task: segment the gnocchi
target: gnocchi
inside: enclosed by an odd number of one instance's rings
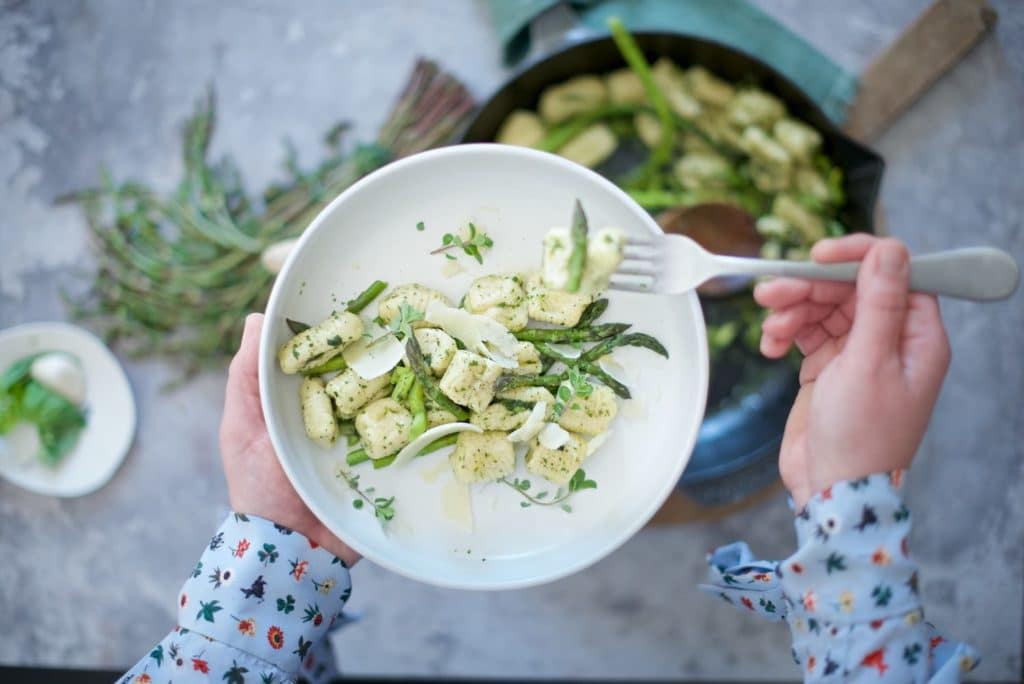
[[[470,484],[496,480],[511,474],[515,467],[515,455],[513,446],[504,432],[489,431],[484,433],[461,432],[457,439],[455,449],[449,457],[449,462],[455,478],[459,483]]]

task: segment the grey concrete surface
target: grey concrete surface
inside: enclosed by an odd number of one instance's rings
[[[55,286],[79,287],[72,273],[91,264],[80,216],[49,204],[56,194],[94,182],[99,166],[168,189],[179,175],[179,124],[206,82],[216,83],[221,109],[215,152],[231,151],[254,188],[279,174],[280,138],[289,135],[307,160],[314,159],[322,130],[342,116],[355,121],[357,138],[371,137],[416,54],[438,57],[483,96],[504,74],[482,7],[469,1],[302,2],[136,2],[51,0],[0,3],[0,326],[64,317]],[[461,593],[421,586],[365,563],[355,568],[352,604],[365,618],[335,638],[344,668],[353,673],[533,676],[627,676],[770,679],[795,678],[785,628],[758,623],[697,593],[706,549],[742,536],[768,557],[785,554],[792,544],[790,515],[780,499],[715,524],[644,531],[612,556],[575,577],[536,589],[496,594]],[[136,660],[173,624],[175,592],[227,505],[215,442],[225,376],[209,373],[173,395],[158,392],[175,371],[160,362],[125,363],[140,406],[138,441],[109,486],[83,499],[59,501],[0,486],[0,663],[122,667]],[[1024,299],[984,307],[953,302],[943,304],[956,358],[910,481],[909,500],[918,520],[913,537],[929,619],[979,647],[985,657],[978,678],[1011,681],[1021,674],[1024,513],[1024,342]],[[1024,137],[1024,2],[993,0],[1002,17],[997,30],[876,144],[889,163],[883,194],[891,231],[920,251],[987,242],[1010,250],[1024,263]],[[850,69],[860,69],[926,2],[758,0],[760,4]]]

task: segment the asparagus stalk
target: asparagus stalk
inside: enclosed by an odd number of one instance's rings
[[[675,120],[663,95],[657,86],[645,57],[633,38],[619,19],[611,18],[608,23],[613,39],[626,62],[639,78],[657,115],[660,126],[660,138],[641,171],[638,180],[639,185],[651,185],[655,183],[659,172],[670,162],[675,138]]]
[[[629,328],[631,324],[617,323],[608,323],[582,328],[555,329],[539,328],[527,328],[513,333],[517,339],[534,343],[541,342],[570,343],[575,342],[589,342],[601,340],[619,335]]]
[[[609,303],[608,298],[600,298],[590,303],[583,312],[578,323],[573,327],[577,329],[589,327],[607,310]]]
[[[447,411],[461,421],[468,419],[468,412],[443,394],[430,375],[415,335],[409,335],[406,344],[407,356],[412,370],[423,391],[425,396],[435,403],[443,410]]]
[[[387,288],[388,284],[384,281],[376,280],[354,299],[348,302],[346,309],[349,313],[358,314]]]
[[[607,339],[582,354],[577,361],[581,364],[591,363],[609,353],[612,349],[622,346],[634,346],[646,348],[667,358],[670,356],[664,347],[655,337],[642,333],[630,333]]]
[[[570,235],[572,246],[568,267],[568,279],[566,285],[566,291],[573,293],[578,292],[581,282],[586,259],[587,249],[588,221],[578,198],[575,202]]]

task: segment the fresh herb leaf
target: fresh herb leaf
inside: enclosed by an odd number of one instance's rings
[[[348,486],[358,497],[353,502],[353,508],[358,510],[364,508],[364,502],[373,508],[375,517],[383,526],[394,518],[395,514],[394,502],[396,497],[380,497],[370,498],[375,488],[371,487],[364,490],[359,488],[359,475],[352,474],[340,467],[336,475],[345,481]]]
[[[516,490],[524,500],[519,503],[523,509],[533,505],[549,506],[558,505],[566,512],[572,512],[572,508],[565,502],[576,492],[587,489],[597,489],[596,481],[586,479],[584,469],[578,469],[571,478],[567,488],[559,487],[553,497],[549,498],[549,490],[543,490],[534,495],[529,494],[530,482],[526,480],[501,478],[498,481]]]
[[[407,340],[412,334],[412,323],[423,320],[426,317],[424,313],[403,302],[399,308],[399,315],[393,319],[389,325],[389,330],[401,340]]]
[[[461,248],[466,255],[473,257],[478,263],[483,264],[482,249],[488,249],[494,246],[493,240],[484,232],[478,229],[473,223],[468,223],[468,238],[464,239],[458,235],[451,233],[445,233],[442,237],[442,246],[432,251],[432,254],[441,253],[453,248]],[[446,253],[446,258],[455,259],[452,255]]]

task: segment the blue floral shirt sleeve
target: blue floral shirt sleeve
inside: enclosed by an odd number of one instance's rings
[[[305,536],[267,520],[249,515],[231,514],[215,534],[178,595],[178,625],[120,680],[125,684],[212,682],[243,684],[247,682],[286,683],[301,679],[317,684],[338,675],[326,635],[343,621],[342,610],[351,593],[350,573],[342,560],[322,549]]]
[[[756,613],[773,621],[786,620],[793,636],[793,656],[807,682],[957,682],[978,663],[977,653],[971,646],[947,640],[925,621],[918,590],[918,574],[907,545],[911,516],[902,499],[903,470],[839,483],[813,497],[796,518],[798,551],[781,562],[756,561],[747,545],[739,542],[719,549],[709,556],[709,583],[701,588],[746,611]]]

